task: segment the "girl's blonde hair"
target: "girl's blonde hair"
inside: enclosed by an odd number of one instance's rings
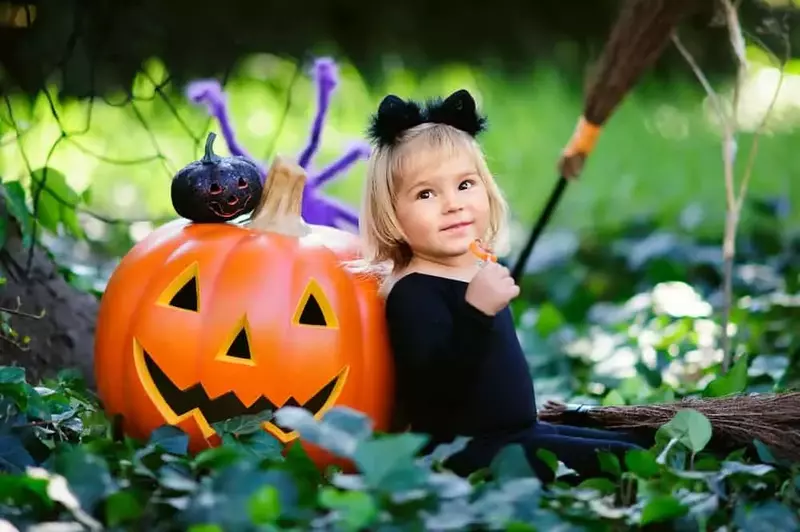
[[[351,269],[378,274],[385,278],[405,268],[412,258],[412,252],[405,240],[396,216],[395,202],[399,179],[413,169],[418,160],[432,151],[437,155],[448,156],[461,152],[472,158],[479,176],[487,190],[490,210],[490,221],[487,233],[482,238],[499,256],[508,252],[507,216],[508,210],[507,204],[486,162],[484,154],[476,140],[465,132],[448,125],[427,122],[406,130],[393,145],[374,148],[369,159],[359,224],[362,243],[362,259],[350,264]]]

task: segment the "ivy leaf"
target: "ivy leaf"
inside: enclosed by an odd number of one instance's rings
[[[19,438],[13,435],[4,435],[0,437],[0,470],[9,473],[22,473],[27,467],[36,465],[34,460],[24,446]]]
[[[275,486],[269,485],[262,487],[251,496],[247,504],[250,517],[254,523],[261,524],[275,522],[280,516],[281,511],[280,502],[280,495]]]
[[[639,450],[635,449],[626,452],[625,457],[625,463],[629,471],[641,478],[646,479],[650,478],[658,474],[660,468],[655,458],[651,452],[647,450]]]
[[[3,185],[3,189],[6,201],[6,208],[11,215],[18,223],[22,237],[22,242],[24,247],[28,247],[32,244],[34,231],[33,230],[33,219],[27,207],[25,191],[19,181],[14,181]]]
[[[596,454],[600,464],[601,470],[615,477],[619,477],[622,473],[621,466],[616,455],[606,451],[600,451]]]
[[[259,431],[263,431],[263,423],[272,420],[273,416],[272,411],[267,409],[256,414],[239,416],[219,422],[214,423],[210,426],[221,436],[225,434],[240,435],[250,434]]]
[[[523,447],[517,443],[505,446],[495,457],[489,466],[497,481],[501,484],[514,479],[522,478],[526,478],[534,476],[533,470],[528,461]]]
[[[26,372],[24,367],[14,366],[4,366],[0,368],[0,384],[22,384],[26,382]]]
[[[124,490],[110,495],[104,502],[105,512],[108,523],[111,527],[116,527],[123,524],[128,523],[132,525],[139,519],[144,510],[144,506],[131,490]]]
[[[7,240],[9,228],[10,227],[9,223],[8,212],[4,209],[0,214],[0,249],[3,249]]]
[[[154,446],[159,446],[165,451],[177,455],[187,455],[189,439],[188,435],[179,428],[171,425],[163,425],[152,432],[148,444]]]
[[[747,385],[748,359],[747,355],[742,355],[734,364],[727,374],[720,376],[709,382],[703,392],[703,397],[721,397],[745,392]]]
[[[427,440],[426,436],[410,433],[401,434],[384,437],[380,439],[370,440],[360,442],[354,454],[354,460],[369,486],[376,488],[397,491],[413,488],[423,481],[422,470],[418,468],[414,461],[417,453],[425,444]]]
[[[76,210],[80,204],[81,198],[68,183],[65,175],[52,167],[44,167],[31,172],[31,196],[35,201],[33,208],[36,218],[43,227],[53,233],[57,233],[59,224],[63,225],[65,229],[74,236],[80,238],[83,234],[78,222]]]
[[[97,505],[106,497],[117,490],[116,483],[112,477],[106,462],[99,457],[88,452],[84,447],[68,447],[60,450],[53,458],[53,470],[64,477],[74,494],[80,502],[81,507],[92,513]]]
[[[640,522],[641,526],[653,523],[669,521],[682,516],[688,512],[688,508],[674,497],[669,495],[655,497],[647,501],[642,511]]]
[[[746,530],[749,532],[764,532],[798,530],[800,527],[800,520],[798,520],[796,513],[777,500],[771,500],[750,508],[741,503],[737,504],[734,514],[734,523],[739,530]]]
[[[671,420],[659,428],[658,432],[666,435],[670,438],[676,439],[693,453],[697,453],[703,450],[710,440],[712,435],[712,426],[707,417],[697,410],[687,408],[678,411]]]

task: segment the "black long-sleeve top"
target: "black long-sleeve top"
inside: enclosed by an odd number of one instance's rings
[[[451,440],[455,436],[477,436],[523,429],[536,423],[536,407],[532,380],[515,329],[510,309],[506,307],[495,316],[488,316],[465,301],[466,282],[414,272],[400,279],[391,289],[386,302],[386,312],[390,341],[395,361],[397,405],[413,431],[431,435],[434,442]]]

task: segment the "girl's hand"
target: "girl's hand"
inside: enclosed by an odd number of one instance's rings
[[[507,268],[495,262],[489,262],[475,275],[469,284],[465,297],[466,301],[485,314],[492,316],[508,305],[508,303],[520,293],[520,289],[515,283]]]

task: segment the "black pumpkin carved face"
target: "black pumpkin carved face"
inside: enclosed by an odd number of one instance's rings
[[[213,153],[213,143],[216,136],[212,131],[207,138],[204,157],[187,165],[174,176],[171,187],[171,198],[174,209],[181,216],[194,222],[203,223],[225,222],[252,211],[258,203],[263,189],[259,168],[253,162],[242,156],[221,157]]]

